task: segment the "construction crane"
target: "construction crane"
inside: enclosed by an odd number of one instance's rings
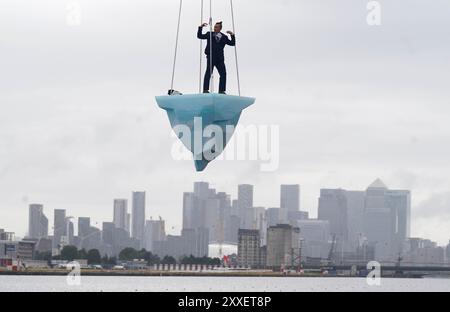
[[[403,271],[401,269],[401,262],[403,261],[403,257],[402,257],[400,252],[399,252],[396,264],[396,270],[394,276],[403,276]]]
[[[328,256],[327,260],[327,264],[330,265],[332,263],[333,259],[334,251],[336,243],[336,234],[333,234],[332,241]]]
[[[322,268],[322,274],[329,274],[330,271],[335,271],[334,267],[333,266],[333,261],[334,251],[336,244],[336,234],[333,234],[330,248],[327,259],[326,258],[326,263]]]

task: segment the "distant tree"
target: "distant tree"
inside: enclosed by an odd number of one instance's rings
[[[109,257],[106,255],[104,255],[101,260],[101,264],[104,265],[116,265],[116,258],[114,257]]]
[[[146,260],[148,264],[148,265],[152,265],[161,263],[161,260],[158,255],[154,254],[153,255],[150,251],[148,258],[144,260]]]
[[[78,259],[88,259],[88,254],[84,248],[78,251]]]
[[[88,251],[87,256],[88,264],[100,264],[101,262],[101,256],[99,250],[95,249],[92,249]]]
[[[176,259],[174,257],[166,255],[162,260],[161,263],[164,264],[176,264]]]
[[[34,258],[37,260],[48,261],[52,259],[52,256],[51,251],[44,251],[42,252],[36,251]]]
[[[192,255],[191,255],[188,257],[186,256],[181,259],[181,264],[193,264],[197,263],[194,261],[196,261],[194,256]]]
[[[211,265],[220,265],[222,262],[220,258],[208,258],[208,263],[206,264]]]
[[[138,250],[137,252],[134,248],[128,247],[124,249],[119,253],[119,259],[122,260],[129,261],[138,258]]]
[[[141,259],[145,260],[148,264],[149,265],[151,265],[159,263],[161,261],[159,257],[151,252],[146,250],[147,249],[140,249],[142,250],[138,251],[136,256],[135,259]]]
[[[221,263],[220,259],[218,258],[210,258],[205,256],[203,257],[195,257],[192,255],[191,255],[188,257],[186,256],[181,259],[181,263],[184,264],[194,264],[213,265],[220,265]]]
[[[62,260],[73,261],[73,260],[78,258],[78,251],[76,247],[75,246],[67,245],[69,246],[64,246],[62,250],[61,251],[61,258]]]
[[[141,249],[141,250],[137,252],[136,259],[143,259],[147,260],[148,259],[150,254],[152,253],[149,252],[145,250],[147,249]]]

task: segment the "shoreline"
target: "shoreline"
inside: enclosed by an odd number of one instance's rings
[[[81,269],[81,276],[125,276],[130,277],[134,276],[139,277],[165,276],[188,277],[332,277],[319,274],[295,274],[297,273],[284,274],[277,272],[257,272],[253,271],[247,272],[224,272],[202,271],[194,272],[190,271],[186,272],[182,271],[151,271],[147,270],[125,271],[101,270],[89,270]],[[61,270],[43,270],[11,271],[0,271],[0,276],[4,275],[27,276],[65,276],[69,274],[70,270]]]
[[[286,274],[278,272],[266,271],[262,272],[254,271],[234,271],[230,272],[216,271],[200,271],[196,272],[188,271],[154,271],[146,270],[126,271],[104,270],[99,270],[81,269],[81,276],[100,276],[123,277],[160,277],[164,276],[171,277],[288,277],[292,277],[303,278],[301,277],[317,278],[321,277],[328,278],[366,278],[363,276],[337,275],[325,275],[317,273],[288,273]],[[67,276],[71,271],[62,269],[46,270],[38,270],[10,271],[4,270],[0,270],[0,276]],[[405,275],[397,276],[389,275],[383,277],[388,278],[423,278],[422,275],[403,274]]]

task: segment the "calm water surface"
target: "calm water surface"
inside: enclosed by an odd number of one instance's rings
[[[45,291],[81,291],[96,292],[100,291],[113,292],[146,292],[179,291],[205,292],[214,291],[220,292],[239,291],[245,292],[286,291],[384,291],[392,292],[405,291],[430,291],[435,292],[450,291],[450,279],[442,278],[408,279],[395,279],[383,278],[380,286],[368,286],[364,278],[340,278],[336,277],[330,278],[256,277],[135,277],[81,276],[81,286],[68,286],[65,276],[0,276],[0,292],[8,292],[23,291],[28,292]]]

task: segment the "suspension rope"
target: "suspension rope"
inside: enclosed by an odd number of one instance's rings
[[[210,0],[210,15],[209,19],[210,29],[210,43],[209,41],[210,49],[209,59],[210,65],[210,85],[211,93],[214,93],[214,85],[213,66],[213,51],[212,47],[213,43],[212,41],[213,37],[212,15],[212,0]]]
[[[203,51],[203,40],[200,40],[200,53],[199,72],[199,93],[202,93],[202,69]],[[201,18],[200,25],[204,24],[203,23],[204,9],[204,0],[201,0]]]
[[[236,43],[234,48],[235,54],[235,59],[237,76],[238,92],[239,96],[241,96],[240,76],[239,73],[238,56],[237,49],[237,45]],[[233,0],[230,0],[231,13],[232,21],[233,32],[235,35],[235,22],[234,13]]]
[[[175,70],[177,57],[178,45],[179,38],[180,26],[181,17],[183,0],[180,0],[179,11],[178,17],[178,21],[176,37],[175,49],[174,56],[172,74],[171,85],[171,89],[172,91],[174,86]]]

